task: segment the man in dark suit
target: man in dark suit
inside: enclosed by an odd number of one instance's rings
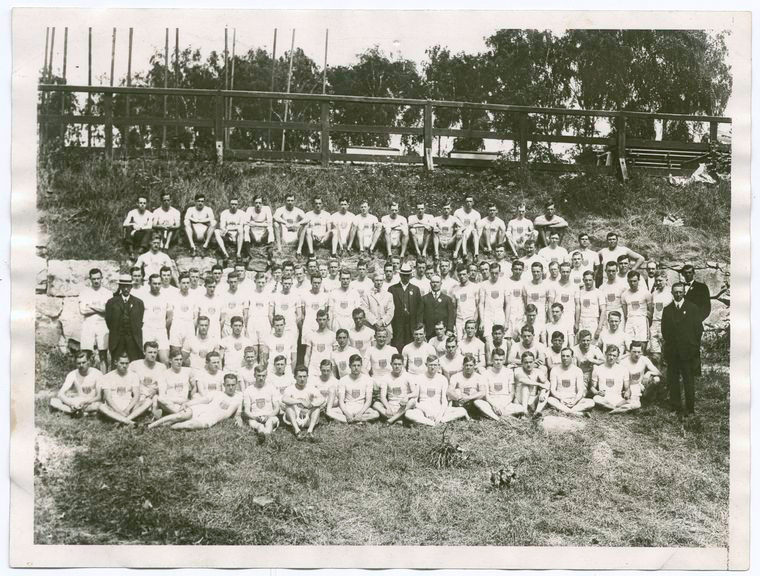
[[[672,285],[673,302],[664,308],[662,318],[662,335],[664,343],[664,357],[667,363],[667,377],[670,393],[670,401],[671,409],[678,412],[682,411],[681,392],[681,380],[683,383],[685,403],[683,412],[688,416],[694,413],[694,381],[696,361],[698,357],[703,327],[702,328],[703,312],[694,303],[685,299],[685,285],[679,282]]]
[[[430,283],[431,291],[422,297],[422,318],[425,326],[426,336],[429,339],[435,335],[435,326],[439,321],[443,321],[447,331],[454,331],[455,327],[456,306],[453,300],[447,295],[441,292],[442,280],[439,275],[433,275],[430,279]]]
[[[128,356],[130,361],[143,358],[142,329],[143,325],[144,307],[143,301],[131,294],[132,282],[131,275],[123,274],[119,277],[117,293],[107,301],[105,308],[105,320],[109,330],[109,349],[113,365],[124,352]]]
[[[422,321],[422,299],[418,287],[410,283],[412,272],[411,266],[406,263],[401,266],[399,273],[400,281],[387,289],[393,297],[394,309],[394,315],[391,323],[392,327],[393,337],[391,344],[398,349],[400,353],[404,346],[414,340],[412,335],[414,327]]]
[[[702,314],[702,323],[710,315],[711,309],[711,299],[709,290],[706,284],[695,281],[695,271],[693,265],[687,263],[682,267],[681,274],[684,280],[685,300],[693,303],[699,308]],[[701,353],[699,353],[695,360],[695,375],[701,375]]]

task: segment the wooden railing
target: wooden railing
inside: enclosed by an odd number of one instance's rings
[[[296,160],[318,162],[325,166],[333,162],[392,162],[424,165],[488,166],[493,160],[437,156],[433,150],[433,139],[437,137],[470,138],[513,141],[519,150],[517,163],[527,169],[530,142],[601,145],[614,151],[616,159],[623,159],[633,143],[637,149],[666,150],[682,149],[702,153],[709,152],[709,142],[666,141],[627,139],[626,128],[629,120],[656,120],[709,123],[709,141],[717,142],[718,124],[731,122],[731,118],[644,112],[531,107],[514,105],[321,94],[134,87],[114,87],[41,84],[39,88],[43,100],[53,94],[74,94],[101,95],[102,115],[43,113],[39,115],[40,132],[44,136],[52,125],[60,129],[51,133],[63,133],[70,125],[104,126],[104,147],[90,147],[113,157],[114,150],[124,154],[134,151],[114,148],[113,129],[115,125],[124,135],[130,127],[143,125],[210,129],[213,134],[218,160],[236,159],[255,160]],[[129,115],[129,105],[126,114],[118,117],[114,113],[114,99],[115,95],[135,96],[199,97],[213,99],[213,118],[181,118],[168,116],[164,107],[164,116]],[[251,99],[320,103],[319,121],[261,121],[227,117],[225,103],[232,100]],[[399,135],[421,137],[423,154],[419,155],[391,155],[339,152],[331,151],[331,132]],[[421,108],[422,126],[400,126],[332,124],[333,107],[340,104],[381,105],[416,107]],[[281,130],[306,131],[320,134],[318,151],[305,150],[237,149],[226,146],[231,129]],[[517,116],[517,132],[438,127],[433,124],[436,109],[456,108]],[[557,116],[582,116],[592,119],[607,118],[610,128],[609,136],[589,136],[561,133],[534,133],[530,131],[530,115]],[[577,171],[583,167],[574,164],[531,162],[531,168],[565,171]],[[658,171],[650,167],[641,167],[647,170]]]

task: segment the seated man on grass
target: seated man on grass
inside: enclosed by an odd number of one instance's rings
[[[117,422],[131,426],[135,424],[134,420],[150,407],[150,402],[140,402],[140,381],[137,374],[129,370],[129,357],[124,353],[116,359],[116,368],[105,375],[99,382],[102,401],[99,405],[99,412],[108,418]]]
[[[394,248],[399,248],[400,252],[400,258],[403,259],[406,252],[409,234],[407,219],[399,214],[399,204],[393,201],[390,205],[390,210],[389,214],[382,216],[379,226],[376,227],[370,250],[372,253],[382,237],[385,247],[385,252],[390,259]]]
[[[194,380],[192,368],[182,366],[183,356],[180,350],[174,350],[171,354],[170,367],[161,374],[158,383],[158,391],[157,404],[159,409],[165,414],[173,414],[183,411],[190,399],[190,395],[194,387]]]
[[[635,409],[640,408],[642,399],[646,393],[659,386],[661,379],[661,373],[649,358],[643,355],[643,346],[641,342],[636,341],[631,344],[629,354],[620,360],[620,365],[624,367],[628,372],[630,390],[631,394],[630,400],[627,405],[629,409]]]
[[[516,389],[520,404],[523,406],[527,413],[532,413],[536,416],[540,415],[548,400],[549,394],[549,388],[547,380],[545,376],[545,372],[536,367],[535,362],[535,355],[530,351],[524,351],[521,356],[521,365],[514,370],[514,376]]]
[[[257,365],[255,369],[255,379],[253,385],[246,388],[243,393],[243,414],[248,420],[248,424],[257,434],[260,443],[263,443],[266,439],[279,425],[280,401],[280,393],[271,385],[267,384],[267,370],[265,365]]]
[[[585,397],[586,389],[582,370],[574,364],[574,358],[572,348],[565,347],[560,352],[561,363],[552,367],[550,378],[550,395],[548,399],[548,404],[557,410],[566,414],[577,416],[584,415],[594,406],[594,400]]]
[[[467,409],[476,401],[482,400],[485,398],[487,390],[487,384],[483,375],[475,371],[476,365],[475,357],[468,353],[463,357],[463,368],[462,372],[457,373],[451,377],[447,392],[447,398],[451,401],[454,406],[460,406]]]
[[[338,386],[338,401],[341,413],[336,415],[336,420],[346,423],[363,422],[374,420],[380,417],[378,412],[371,407],[373,391],[373,385],[372,380],[368,374],[362,372],[363,360],[359,354],[352,354],[349,359],[350,373],[340,378]]]
[[[628,410],[628,403],[631,395],[630,390],[629,376],[626,368],[618,363],[619,349],[616,345],[609,345],[605,351],[605,363],[594,367],[592,375],[591,391],[593,395],[593,400],[596,405],[613,413]],[[627,410],[619,410],[624,407]]]
[[[76,356],[76,362],[77,368],[68,373],[61,388],[56,396],[50,399],[50,408],[78,417],[84,413],[95,412],[99,410],[100,402],[100,395],[97,383],[103,375],[101,371],[90,366],[90,354],[86,351],[80,351]]]
[[[448,385],[446,378],[439,371],[439,361],[437,355],[433,354],[426,359],[426,372],[416,378],[418,390],[417,403],[415,407],[407,411],[406,418],[413,423],[430,426],[434,426],[467,417],[467,411],[461,407],[450,407],[446,396]]]
[[[321,406],[321,411],[325,413],[330,419],[339,419],[341,413],[337,398],[338,380],[334,375],[332,361],[328,358],[323,358],[318,365],[319,374],[310,374],[306,384],[312,386],[318,390],[326,402]]]
[[[380,415],[386,419],[388,424],[393,424],[400,421],[410,409],[415,408],[417,396],[417,389],[413,379],[404,369],[404,357],[397,353],[392,355],[391,362],[391,372],[380,379],[379,399],[371,405]]]
[[[298,365],[295,370],[295,383],[288,387],[283,394],[281,401],[285,411],[283,421],[291,427],[298,441],[306,438],[313,442],[314,439],[313,432],[319,420],[322,407],[326,402],[320,391],[313,386],[308,385],[308,370],[304,365]]]
[[[242,426],[242,393],[237,390],[238,384],[236,373],[228,373],[224,375],[223,391],[215,391],[203,396],[197,397],[191,400],[185,405],[185,409],[178,413],[165,416],[150,424],[147,428],[154,428],[160,426],[169,426],[173,429],[195,430],[209,428],[234,416],[236,426]]]
[[[491,366],[483,373],[487,384],[485,398],[474,401],[474,405],[486,416],[494,420],[498,420],[510,417],[517,417],[525,414],[526,410],[515,395],[514,373],[512,369],[505,368],[506,354],[502,348],[497,348],[492,351]]]

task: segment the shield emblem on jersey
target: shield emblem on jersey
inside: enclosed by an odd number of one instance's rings
[[[571,385],[571,381],[567,379],[563,379],[561,382],[562,386],[566,388],[569,388]]]
[[[315,310],[319,310],[319,303],[315,302],[314,301],[311,305],[311,309],[317,311]]]
[[[503,384],[499,383],[495,383],[493,387],[495,391],[499,392],[500,391],[503,389]]]
[[[431,398],[435,396],[436,394],[436,390],[432,388],[428,388],[427,391],[427,396]]]
[[[382,368],[385,368],[387,365],[387,360],[385,359],[381,359],[378,361],[378,365]]]
[[[182,311],[184,312],[188,312],[189,310],[189,306],[185,305],[184,304],[181,308]]]
[[[355,344],[357,349],[362,350],[364,346],[364,342],[360,341],[357,341]]]
[[[614,379],[607,378],[605,383],[606,385],[606,387],[610,388],[614,387],[615,381],[614,383]]]
[[[491,298],[494,299],[498,299],[500,296],[500,292],[497,290],[493,290],[495,291],[491,291]]]
[[[118,395],[122,395],[126,394],[126,387],[122,386],[120,386],[116,388],[116,391]]]
[[[588,266],[589,262],[586,258],[582,258],[582,262],[584,266]]]
[[[517,298],[521,296],[521,291],[518,289],[514,289],[513,292],[513,297]]]
[[[83,387],[82,386],[82,390],[83,394],[87,394],[91,393],[92,389],[91,387],[87,386]]]
[[[264,307],[264,303],[262,302],[257,302],[256,305],[257,308],[262,308]]]
[[[153,312],[155,313],[159,313],[161,311],[161,307],[159,306],[154,306],[152,309]]]
[[[236,305],[234,302],[229,302],[228,304],[228,308],[230,309],[234,309]]]
[[[663,303],[659,302],[658,301],[655,305],[656,310],[658,311],[662,311],[663,309]]]
[[[351,397],[355,399],[359,398],[361,393],[360,390],[356,389],[352,390],[351,391]]]
[[[345,221],[343,221],[339,224],[340,228],[345,229],[348,225],[349,224]]]
[[[465,293],[461,293],[459,297],[460,301],[464,302],[465,301],[467,300],[467,294]]]
[[[326,347],[324,343],[318,343],[316,347],[318,352],[322,352],[324,351]]]
[[[223,410],[225,410],[229,408],[229,404],[225,401],[224,401],[220,403],[220,408]]]
[[[340,361],[338,364],[341,371],[345,371],[347,367],[347,365],[346,361]]]
[[[567,294],[562,294],[561,297],[561,302],[566,303],[569,301],[569,295]]]
[[[257,398],[259,399],[256,399],[256,404],[257,408],[261,409],[264,408],[265,404],[266,404],[265,399],[261,398]]]
[[[422,366],[423,362],[421,357],[415,357],[413,363],[414,361],[414,365],[418,367],[421,366]]]
[[[590,307],[590,299],[583,299],[583,306],[586,307]]]
[[[215,382],[213,382],[208,385],[208,389],[211,391],[215,391],[219,388],[217,388],[217,383]]]
[[[639,306],[639,302],[632,302],[631,305],[633,310],[638,310]]]
[[[607,301],[610,302],[615,302],[616,298],[615,294],[613,293],[609,293],[607,296]]]
[[[346,301],[342,301],[341,303],[340,301],[340,306],[342,309],[346,309],[348,306],[348,302]]]
[[[522,227],[516,227],[515,230],[518,235],[522,235],[524,231],[524,228]]]
[[[471,393],[471,389],[470,387],[467,387],[463,388],[463,394],[465,395],[469,395]]]
[[[142,383],[147,386],[150,386],[154,382],[152,377],[150,376],[145,376],[143,379]]]
[[[540,298],[540,294],[535,292],[531,294],[531,300],[534,301],[538,301]]]
[[[212,307],[211,306],[208,310],[210,315],[212,315],[216,314],[217,311],[216,308]]]
[[[178,382],[179,383],[175,383],[174,388],[176,392],[181,392],[183,389],[183,384]]]
[[[399,387],[392,387],[391,390],[392,395],[396,396],[400,396],[401,394],[401,388]]]
[[[573,277],[573,282],[578,285],[581,284],[582,280],[582,278],[580,277],[575,277],[574,279]]]
[[[237,341],[234,345],[234,349],[237,351],[240,351],[242,348],[242,344],[238,342]]]
[[[289,305],[287,304],[282,304],[281,306],[282,310],[287,311],[289,307]]]
[[[275,346],[277,352],[283,352],[284,350],[284,345],[282,344],[277,344],[276,347]]]
[[[640,380],[641,376],[641,375],[640,371],[639,373],[631,373],[630,375],[630,379],[636,381]]]

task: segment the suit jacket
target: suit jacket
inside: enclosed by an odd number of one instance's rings
[[[442,320],[448,330],[454,330],[455,324],[456,306],[453,300],[447,295],[440,292],[438,298],[434,298],[431,292],[422,297],[422,316],[426,331],[427,338],[432,337],[435,333],[434,327],[437,322]]]
[[[409,304],[408,315],[404,314],[404,308],[402,296],[403,288],[400,282],[389,287],[388,291],[393,296],[394,312],[392,323],[392,327],[394,335],[400,335],[405,332],[404,327],[406,324],[410,333],[416,325],[422,321],[422,299],[418,287],[410,283],[407,285],[406,290],[409,295]]]
[[[692,284],[690,289],[685,293],[685,300],[694,303],[702,312],[702,320],[706,319],[709,315],[711,310],[711,302],[709,289],[705,284],[695,280]]]
[[[105,319],[109,332],[109,349],[114,351],[121,340],[122,316],[125,304],[121,295],[118,293],[107,301],[105,308]],[[142,351],[142,333],[144,310],[144,303],[137,297],[130,295],[127,304],[129,308],[129,321],[131,329],[131,335],[134,342],[138,349]]]
[[[664,357],[670,361],[692,359],[698,356],[703,328],[702,323],[702,311],[694,304],[685,299],[679,311],[674,302],[665,307],[663,311],[661,329],[664,342]]]

